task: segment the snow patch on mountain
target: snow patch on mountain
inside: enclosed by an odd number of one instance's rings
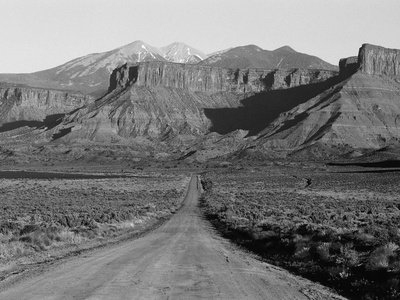
[[[163,53],[163,57],[167,60],[172,62],[183,63],[195,63],[207,58],[207,55],[200,51],[180,42],[176,42],[167,46],[159,48]]]

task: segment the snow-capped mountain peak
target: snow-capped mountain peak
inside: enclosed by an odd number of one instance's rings
[[[185,63],[196,63],[208,57],[207,55],[200,51],[183,43],[179,42],[175,42],[167,46],[159,48],[163,51],[165,59],[172,62]]]

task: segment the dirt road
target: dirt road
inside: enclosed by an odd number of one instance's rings
[[[46,271],[36,276],[30,277],[0,293],[0,299],[162,299],[336,299],[341,299],[315,284],[292,275],[280,269],[260,262],[237,250],[213,231],[208,222],[202,219],[198,206],[199,184],[197,177],[193,175],[184,204],[180,211],[162,226],[141,238],[90,252],[49,267]]]

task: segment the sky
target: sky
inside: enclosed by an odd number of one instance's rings
[[[328,62],[337,65],[340,58],[357,55],[359,47],[364,43],[368,43],[400,49],[400,0],[394,0],[146,0],[0,0],[0,39],[0,73],[27,73],[51,68],[87,54],[109,51],[137,40],[141,40],[153,46],[160,47],[178,41],[183,42],[205,53],[209,53],[233,47],[253,44],[267,50],[271,50],[287,45],[299,52],[317,56]]]

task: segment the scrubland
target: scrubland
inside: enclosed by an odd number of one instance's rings
[[[261,255],[266,261],[286,268],[296,273],[331,287],[340,293],[352,299],[400,299],[400,172],[360,172],[356,170],[336,168],[330,171],[293,168],[276,168],[272,167],[231,172],[233,170],[205,173],[202,180],[205,191],[202,198],[202,205],[206,215],[221,232],[241,245]]]
[[[0,256],[2,276],[17,264],[23,264],[46,260],[69,252],[101,245],[111,240],[138,233],[173,214],[180,206],[184,197],[185,189],[190,178],[182,174],[148,172],[140,175],[125,175],[120,178],[107,177],[94,179],[78,177],[74,179],[52,178],[28,178],[0,179]]]

